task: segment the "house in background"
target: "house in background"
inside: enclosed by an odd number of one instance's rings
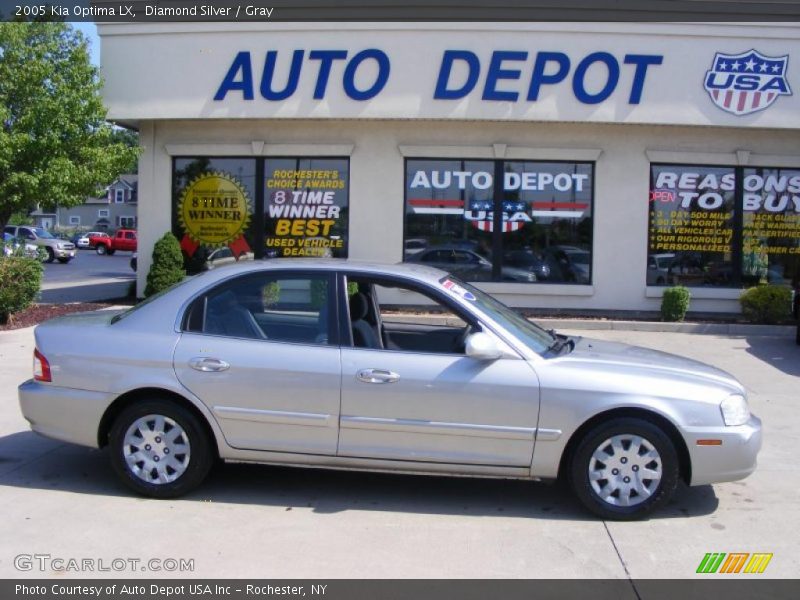
[[[119,228],[136,228],[137,224],[138,180],[138,174],[126,174],[121,176],[106,188],[105,196],[87,198],[83,204],[70,208],[58,207],[55,213],[50,212],[34,211],[31,215],[36,225],[48,229],[70,230],[74,229],[98,231],[115,230]]]

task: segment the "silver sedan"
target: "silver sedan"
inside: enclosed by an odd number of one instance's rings
[[[606,519],[640,518],[668,501],[681,479],[693,486],[741,479],[753,472],[761,442],[761,423],[749,410],[745,390],[733,376],[705,364],[648,349],[556,334],[537,327],[490,296],[444,272],[418,265],[391,266],[330,259],[278,259],[226,266],[197,276],[124,312],[99,312],[62,317],[42,324],[35,330],[34,378],[19,386],[20,408],[34,431],[50,437],[91,447],[108,447],[113,467],[125,483],[140,494],[162,498],[181,496],[202,482],[215,459],[288,465],[539,480],[566,479],[586,508]]]

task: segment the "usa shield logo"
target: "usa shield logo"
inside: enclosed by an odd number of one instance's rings
[[[789,56],[770,57],[752,49],[740,54],[733,54],[716,53],[710,70],[706,72],[704,86],[713,102],[721,109],[738,116],[746,115],[766,109],[774,103],[779,96],[792,94],[786,75]]]

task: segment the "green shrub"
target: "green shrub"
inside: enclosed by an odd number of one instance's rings
[[[40,289],[43,268],[40,262],[35,259],[16,256],[7,257],[1,256],[0,261],[0,323],[6,323],[11,315],[28,307],[34,300]]]
[[[676,322],[683,321],[689,306],[691,296],[689,291],[686,287],[680,286],[664,289],[661,306],[661,314],[664,321]]]
[[[770,324],[781,322],[789,318],[792,311],[792,293],[790,288],[786,286],[770,285],[764,285],[747,289],[740,297],[740,303],[743,314],[747,320],[755,323]]]
[[[184,279],[186,275],[183,265],[183,257],[179,241],[171,232],[167,232],[155,245],[152,256],[152,264],[148,273],[145,295],[147,297],[164,290]]]

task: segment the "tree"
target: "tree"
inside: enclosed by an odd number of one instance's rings
[[[13,213],[33,210],[38,205],[51,211],[56,206],[75,206],[117,178],[135,159],[139,150],[119,138],[113,126],[105,121],[106,112],[100,96],[101,83],[98,71],[90,62],[86,39],[68,24],[57,22],[0,22],[0,227],[5,226]]]

